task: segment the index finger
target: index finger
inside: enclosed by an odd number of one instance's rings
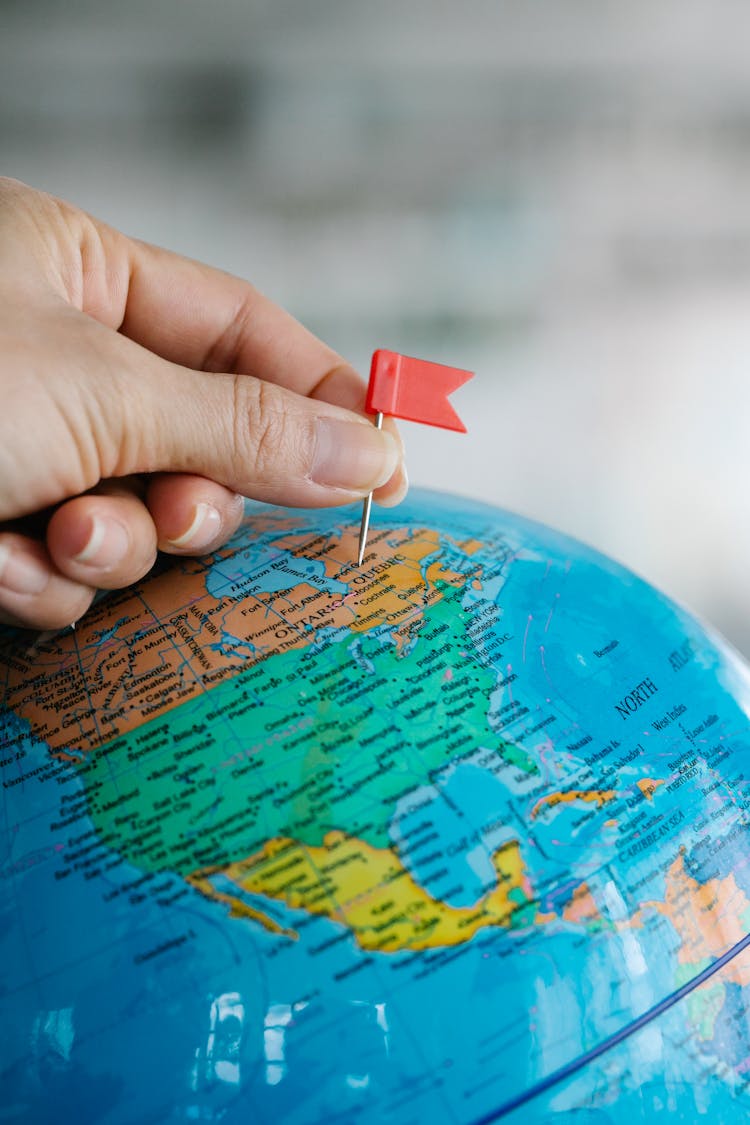
[[[344,359],[290,315],[245,280],[158,247],[130,239],[93,219],[101,239],[107,272],[114,277],[127,267],[128,282],[125,293],[113,293],[106,320],[127,336],[167,360],[199,370],[253,375],[309,397],[318,397],[362,413],[366,388],[364,381]]]
[[[133,241],[106,227],[106,234],[116,240],[115,253],[130,253],[129,287],[118,331],[164,358],[194,369],[252,376],[363,415],[367,384],[346,360],[246,280],[147,243]],[[405,467],[400,466],[394,478],[377,490],[376,500],[388,504],[406,491]],[[392,418],[386,418],[385,427],[400,441],[399,429]]]
[[[364,414],[366,383],[343,358],[245,280],[158,247],[132,239],[74,207],[14,183],[14,196],[29,202],[38,228],[40,209],[45,214],[55,248],[56,270],[52,271],[55,286],[71,304],[170,362],[195,370],[251,375],[299,394]],[[380,502],[392,502],[406,491],[406,478],[402,465],[391,480],[374,494]],[[394,422],[386,420],[386,427],[399,439]]]
[[[114,298],[107,310],[106,320],[128,337],[166,359],[197,370],[245,374],[269,381],[305,396],[364,414],[367,384],[349,363],[289,314],[245,280],[167,250],[129,238],[94,219],[95,224],[105,252],[108,274],[115,277],[125,261],[128,266],[128,284]],[[391,481],[376,492],[375,499],[387,503],[401,496],[406,488],[405,470],[401,466]],[[400,441],[397,427],[393,419],[385,419],[385,426]]]
[[[335,377],[338,388],[337,405],[350,405],[340,400],[342,394],[352,402],[363,402],[364,384],[348,363],[288,314],[244,280],[166,250],[132,239],[70,204],[6,178],[0,179],[0,204],[6,202],[7,229],[2,230],[5,253],[17,256],[14,280],[24,276],[31,258],[57,293],[69,303],[169,361],[196,370],[252,375],[306,396],[319,395],[324,380]]]

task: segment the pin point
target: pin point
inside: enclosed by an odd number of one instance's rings
[[[374,426],[381,429],[384,415],[466,433],[466,429],[448,400],[448,396],[474,376],[472,372],[406,356],[379,348],[373,353],[365,411],[375,415]],[[362,565],[369,526],[372,502],[372,492],[364,501],[359,538],[358,565]]]

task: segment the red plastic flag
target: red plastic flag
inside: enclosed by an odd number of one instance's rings
[[[466,433],[465,427],[448,400],[447,396],[474,376],[472,372],[410,357],[379,348],[373,355],[366,404],[367,413],[377,413]]]

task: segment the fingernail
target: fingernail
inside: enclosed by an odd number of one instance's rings
[[[393,507],[402,502],[408,491],[409,484],[406,466],[402,464],[401,471],[400,488],[390,496],[386,498],[377,500],[380,506],[387,508]]]
[[[203,502],[196,504],[193,519],[189,527],[179,537],[168,540],[169,544],[174,547],[199,551],[207,547],[216,540],[221,531],[222,521],[219,511],[213,505]]]
[[[111,569],[118,565],[126,556],[131,546],[130,536],[126,527],[115,519],[96,515],[91,518],[89,535],[82,549],[72,557],[72,562],[102,569]]]
[[[0,544],[0,586],[12,594],[33,595],[41,593],[47,586],[50,576],[50,570],[43,559],[23,548],[12,549],[8,544]]]
[[[397,442],[390,433],[371,426],[329,418],[318,418],[316,425],[316,439],[310,478],[316,483],[360,493],[368,493],[388,481],[399,464],[400,452]]]

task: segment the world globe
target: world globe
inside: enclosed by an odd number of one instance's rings
[[[733,1124],[750,1116],[750,681],[747,667],[722,639],[632,573],[563,535],[490,506],[414,491],[400,508],[375,513],[363,564],[356,566],[357,509],[305,512],[252,504],[234,541],[207,559],[172,561],[134,587],[99,600],[75,629],[48,636],[6,629],[0,642],[0,1121],[13,1123],[318,1122],[612,1125],[657,1119]]]

